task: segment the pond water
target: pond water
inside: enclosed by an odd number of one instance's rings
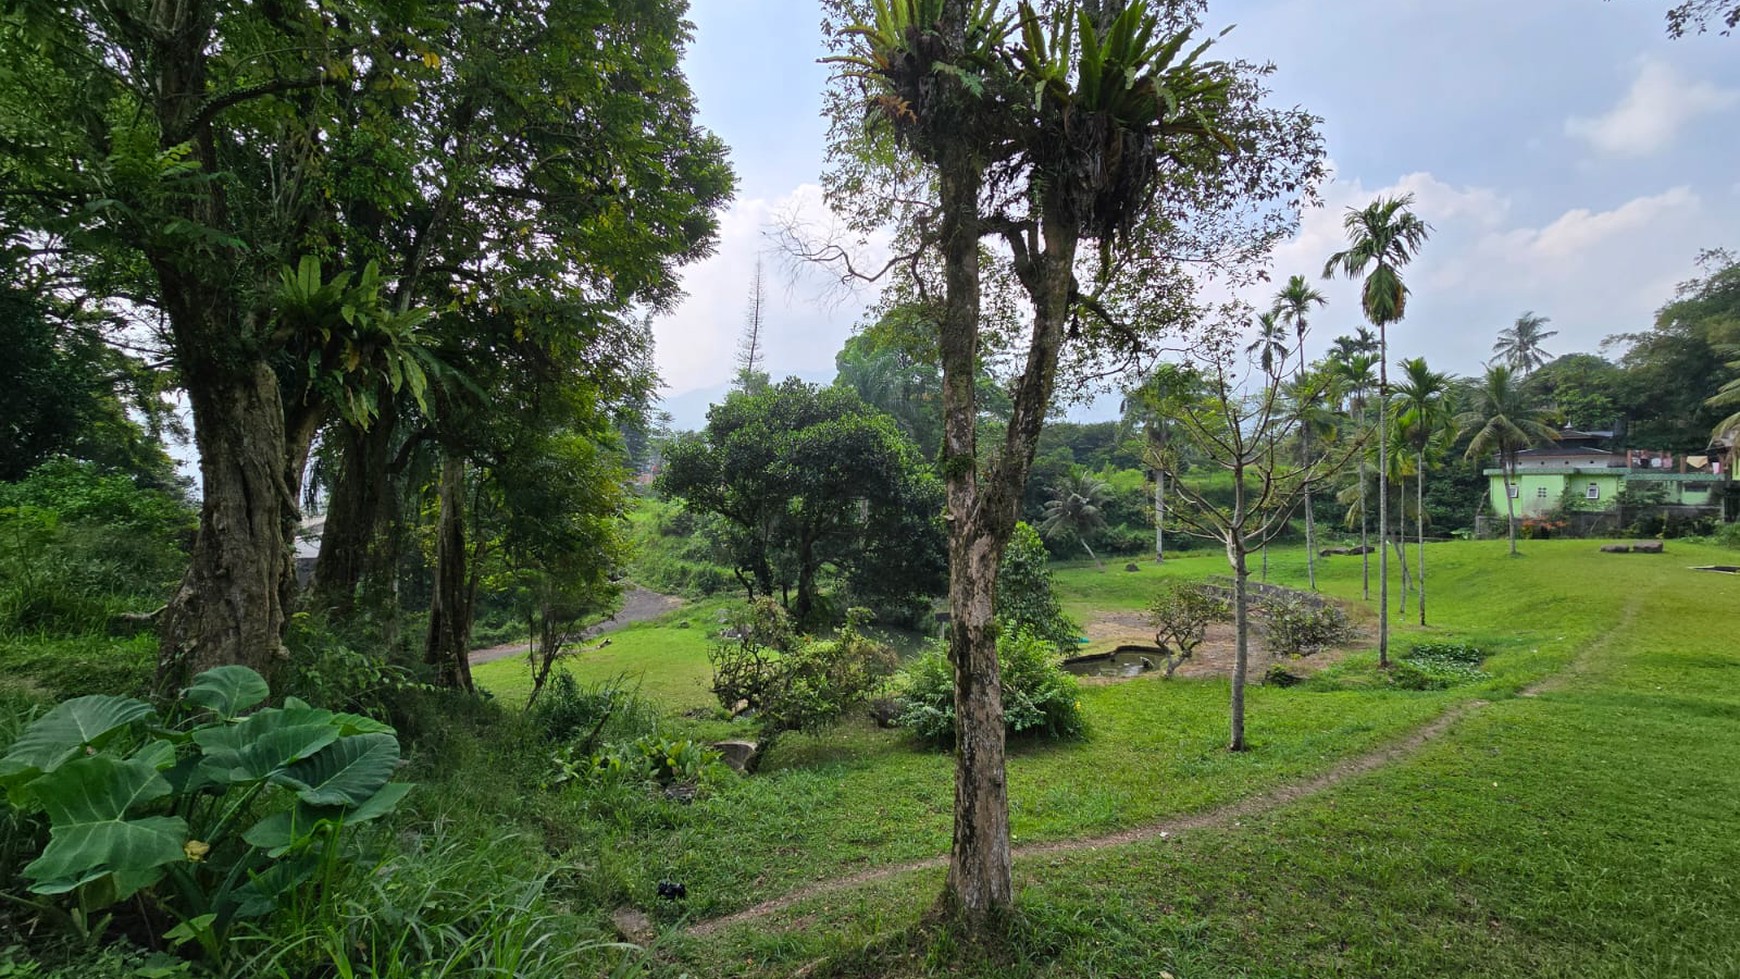
[[[1060,664],[1063,670],[1078,676],[1129,678],[1160,667],[1164,661],[1164,653],[1156,647],[1137,645],[1123,645],[1110,652],[1075,657],[1065,660]]]

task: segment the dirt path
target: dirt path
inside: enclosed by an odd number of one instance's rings
[[[585,630],[580,637],[584,641],[621,628],[633,623],[650,620],[682,606],[683,599],[660,594],[636,585],[624,592],[622,608],[612,617]],[[524,656],[528,651],[528,643],[521,641],[473,651],[469,656],[470,664],[477,665],[515,656]]]
[[[1482,700],[1472,700],[1452,707],[1400,741],[1342,761],[1314,778],[1283,785],[1204,812],[1167,819],[1102,836],[1057,841],[1013,847],[1014,859],[1022,860],[1123,846],[1201,829],[1234,826],[1242,820],[1327,791],[1348,780],[1396,762],[1446,733],[1461,719],[1489,703]],[[869,869],[851,875],[812,884],[732,914],[700,922],[688,930],[691,935],[703,937],[744,922],[763,918],[815,897],[829,894],[914,871],[947,867],[947,854],[924,859]],[[1518,697],[1533,697],[1562,687],[1570,680],[1583,674],[1592,660],[1633,622],[1642,600],[1634,595],[1627,603],[1614,627],[1578,654],[1566,668],[1519,691]]]

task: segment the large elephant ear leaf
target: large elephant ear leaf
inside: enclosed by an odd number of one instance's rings
[[[299,763],[316,756],[338,739],[338,728],[328,723],[291,725],[267,730],[241,748],[237,764],[229,773],[233,781],[257,781],[293,768]]]
[[[196,676],[192,684],[182,692],[187,701],[210,710],[223,719],[231,719],[242,712],[263,702],[269,694],[269,688],[265,680],[253,669],[240,665],[224,665],[205,671]]]
[[[113,873],[129,893],[157,879],[163,865],[186,859],[187,825],[180,817],[127,818],[128,810],[168,795],[171,786],[148,760],[121,760],[102,754],[73,760],[29,783],[28,790],[50,818],[50,840],[42,855],[23,869],[34,893],[61,894]]]
[[[52,772],[89,747],[99,746],[132,723],[152,716],[154,712],[151,706],[137,699],[103,695],[92,695],[66,700],[29,725],[0,760],[0,781],[9,775],[39,772]]]
[[[275,781],[298,790],[298,799],[311,805],[332,805],[357,806],[370,799],[387,783],[398,766],[400,751],[396,738],[390,734],[374,733],[341,738],[317,754],[290,767]]]

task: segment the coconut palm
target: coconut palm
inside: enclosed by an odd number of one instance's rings
[[[1074,536],[1094,561],[1097,569],[1103,571],[1103,566],[1086,541],[1088,536],[1105,526],[1103,507],[1110,495],[1106,484],[1093,476],[1083,474],[1064,478],[1063,484],[1053,490],[1053,498],[1044,503],[1043,518],[1037,530],[1047,540],[1069,536]]]
[[[1420,625],[1426,625],[1424,507],[1423,502],[1425,478],[1429,468],[1429,456],[1435,450],[1441,451],[1448,437],[1454,430],[1454,413],[1450,398],[1450,378],[1446,374],[1430,370],[1423,358],[1412,358],[1401,362],[1404,377],[1395,395],[1400,440],[1414,450],[1416,490],[1417,572],[1415,579]]]
[[[1492,455],[1498,456],[1505,480],[1510,554],[1517,556],[1515,506],[1512,494],[1516,482],[1517,454],[1534,444],[1556,438],[1556,432],[1548,422],[1550,410],[1508,365],[1496,365],[1488,368],[1481,385],[1474,393],[1471,407],[1456,418],[1461,432],[1473,434],[1464,458],[1471,461]]]
[[[1553,358],[1541,347],[1542,341],[1557,335],[1557,331],[1542,330],[1551,318],[1537,315],[1531,310],[1523,313],[1509,329],[1501,330],[1493,347],[1494,357],[1492,363],[1502,363],[1511,368],[1520,375],[1527,375]]]
[[[1430,226],[1406,208],[1414,202],[1411,193],[1394,198],[1378,198],[1363,209],[1350,209],[1343,220],[1350,247],[1332,255],[1325,263],[1322,276],[1329,279],[1339,272],[1349,277],[1364,276],[1360,299],[1366,319],[1379,329],[1379,400],[1381,412],[1388,395],[1387,370],[1387,326],[1404,318],[1409,291],[1401,278],[1401,270],[1412,260],[1431,232]],[[1380,666],[1388,667],[1387,550],[1380,549],[1380,573],[1379,642]],[[1388,425],[1379,424],[1379,471],[1388,471]],[[1387,526],[1388,503],[1387,480],[1379,483],[1379,527]]]
[[[1298,389],[1302,394],[1311,390],[1311,385],[1306,378],[1304,341],[1308,328],[1308,318],[1313,306],[1323,306],[1327,301],[1320,292],[1310,287],[1302,275],[1293,275],[1275,297],[1273,312],[1283,322],[1293,326],[1299,362],[1300,383]],[[1308,480],[1303,492],[1308,585],[1316,590],[1314,523],[1311,485]],[[1305,405],[1306,412],[1302,412],[1300,439],[1301,461],[1304,466],[1310,466],[1310,432],[1312,426],[1308,414],[1313,405]]]

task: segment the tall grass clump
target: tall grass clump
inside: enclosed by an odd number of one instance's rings
[[[400,834],[395,851],[361,872],[346,875],[341,884],[317,901],[307,901],[290,908],[271,924],[271,938],[241,974],[294,979],[315,975],[377,979],[544,979],[596,973],[600,957],[629,948],[609,941],[548,898],[548,875],[525,876],[526,842],[505,832],[486,842],[437,827],[427,835]]]

